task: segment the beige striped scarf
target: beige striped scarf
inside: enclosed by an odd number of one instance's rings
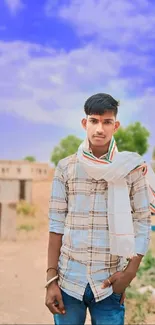
[[[110,249],[111,255],[118,255],[127,258],[136,255],[135,246],[134,230],[133,225],[130,202],[127,184],[125,177],[130,173],[136,172],[134,170],[142,169],[143,174],[146,175],[150,199],[150,210],[155,213],[155,175],[151,167],[145,163],[142,157],[138,154],[134,152],[118,152],[114,137],[112,137],[108,152],[103,158],[97,158],[89,151],[89,143],[87,139],[79,146],[77,156],[89,176],[97,180],[104,179],[108,182],[108,219],[109,229]]]

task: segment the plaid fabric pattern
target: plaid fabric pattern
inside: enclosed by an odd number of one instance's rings
[[[59,285],[66,293],[80,300],[82,300],[87,283],[89,282],[95,298],[96,302],[105,298],[112,293],[112,287],[101,289],[101,285],[104,280],[115,272],[123,269],[124,262],[121,257],[110,254],[107,210],[108,204],[108,184],[104,179],[97,181],[89,177],[78,161],[76,153],[60,161],[56,168],[52,186],[49,213],[49,231],[52,232],[63,234],[61,252],[59,260]],[[137,253],[144,255],[147,252],[150,238],[151,215],[149,205],[150,205],[149,198],[148,187],[144,174],[143,176],[142,170],[138,170],[133,173],[130,173],[126,178],[128,186],[135,232],[136,248]]]

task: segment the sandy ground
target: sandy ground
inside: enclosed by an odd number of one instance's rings
[[[39,240],[20,240],[13,242],[0,242],[0,324],[52,324],[52,318],[46,307],[44,306],[45,294],[44,284],[45,280],[46,258],[47,239],[45,236]]]
[[[47,243],[47,235],[44,233],[38,237],[40,238],[32,239],[21,238],[15,241],[0,241],[0,324],[53,324],[53,318],[44,303],[45,299],[45,291],[44,286],[46,279],[46,265]],[[87,324],[91,324],[88,320]]]

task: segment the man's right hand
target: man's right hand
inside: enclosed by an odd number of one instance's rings
[[[45,304],[48,308],[52,314],[65,314],[65,308],[63,303],[61,291],[57,283],[57,282],[53,281],[48,287],[46,293]]]

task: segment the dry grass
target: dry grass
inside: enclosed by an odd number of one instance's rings
[[[32,238],[33,239],[39,239],[42,233],[48,232],[48,214],[44,212],[33,206],[31,207],[26,207],[26,213],[21,213],[17,214],[17,238],[21,240],[26,239]],[[33,211],[32,215],[31,212],[29,213],[27,213],[27,211],[32,211]],[[35,210],[35,214],[34,212]]]
[[[152,285],[154,287],[155,282],[154,269],[155,269],[153,259],[155,256],[155,232],[152,232],[150,247],[150,250],[147,255],[149,260],[149,263],[146,260],[147,266],[150,262],[150,269],[146,270],[144,270],[141,265],[142,269],[139,276],[134,280],[131,287],[127,289],[126,310],[126,324],[155,324],[155,300],[152,296],[150,292],[148,292],[144,294],[139,294],[137,290],[137,288],[141,287],[142,286]],[[152,261],[151,258],[151,253],[152,255]]]

